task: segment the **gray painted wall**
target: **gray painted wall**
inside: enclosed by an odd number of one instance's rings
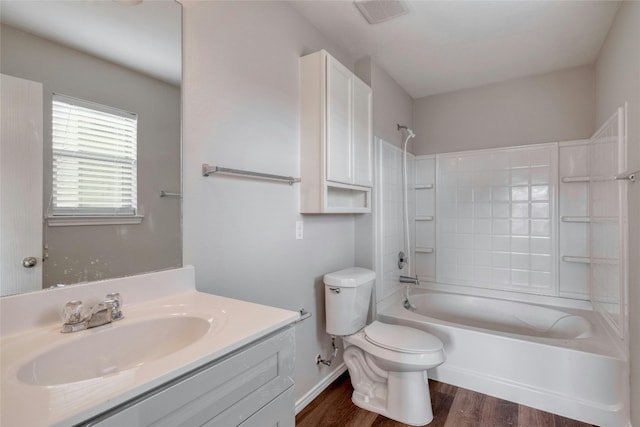
[[[595,110],[595,86],[593,66],[583,66],[448,93],[430,96],[415,100],[413,114],[413,123],[415,134],[414,153],[418,155],[460,151],[483,148],[490,148],[546,142],[587,138],[594,132]]]
[[[373,117],[374,135],[400,147],[403,141],[401,133],[397,129],[397,124],[413,127],[413,107],[414,101],[401,86],[397,84],[389,74],[376,63],[375,59],[369,57],[358,61],[355,65],[355,72],[373,88]],[[413,144],[409,144],[409,151],[412,151]]]
[[[596,114],[598,127],[612,115],[616,108],[628,101],[628,166],[630,170],[640,169],[640,2],[624,1],[620,7],[613,25],[602,48],[595,66],[596,82],[596,97],[597,105]],[[629,325],[631,405],[631,425],[640,425],[640,262],[640,206],[640,183],[629,185],[629,278]]]
[[[159,198],[160,190],[179,191],[181,183],[180,146],[180,117],[181,111],[180,88],[10,27],[3,25],[1,31],[1,69],[2,73],[44,83],[44,207],[48,207],[51,190],[51,94],[55,92],[138,113],[138,206],[145,218],[140,225],[118,225],[49,227],[46,231],[49,257],[43,265],[44,287],[59,283],[74,283],[129,275],[181,266],[181,208],[179,198]]]
[[[210,2],[184,1],[183,5],[184,21],[184,147],[184,263],[195,266],[198,290],[294,310],[303,307],[312,313],[313,317],[296,325],[296,398],[301,399],[341,363],[341,356],[331,368],[316,365],[314,360],[316,353],[328,357],[331,351],[330,338],[325,331],[323,274],[354,265],[354,215],[299,215],[299,186],[219,175],[206,178],[201,176],[201,166],[204,162],[225,167],[294,176],[299,175],[299,57],[324,48],[348,67],[354,63],[285,2]],[[304,239],[295,240],[295,221],[304,221]]]
[[[358,61],[355,65],[355,72],[373,88],[373,121],[374,135],[394,145],[401,146],[403,141],[402,135],[397,129],[397,124],[412,127],[413,109],[413,99],[370,57]],[[375,270],[375,242],[374,217],[379,214],[375,210],[371,215],[357,215],[355,219],[355,265]],[[374,294],[372,301],[371,316],[375,318],[376,298]],[[413,152],[413,143],[409,143],[407,151]],[[378,161],[374,168],[378,167]],[[374,191],[372,196],[376,196]]]
[[[372,71],[373,106],[374,128],[374,135],[379,137],[392,144],[401,146],[403,140],[402,135],[397,129],[398,124],[407,126],[413,129],[413,107],[414,101],[374,60],[371,67]],[[409,143],[408,149],[411,153],[413,143]]]

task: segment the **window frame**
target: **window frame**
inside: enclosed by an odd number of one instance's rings
[[[144,216],[139,213],[137,195],[138,191],[137,176],[138,114],[117,108],[53,92],[51,100],[51,193],[46,221],[49,226],[137,224],[141,223]],[[127,164],[127,160],[123,161],[122,157],[117,156],[86,154],[75,154],[71,151],[65,156],[64,149],[54,148],[54,106],[56,102],[64,103],[99,112],[135,120],[135,137],[133,141],[133,156],[130,161],[132,171],[129,182],[131,184],[133,193],[130,200],[132,206],[124,208],[101,208],[96,206],[90,207],[55,207],[54,202],[56,198],[56,174],[55,170],[56,156],[70,158],[91,159],[114,164]]]

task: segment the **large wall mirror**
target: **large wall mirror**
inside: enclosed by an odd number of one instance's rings
[[[0,70],[2,74],[2,146],[0,160],[0,296],[178,267],[182,265],[181,207],[181,5],[174,0],[36,1],[3,0],[0,4],[1,33],[0,42]],[[133,167],[130,199],[135,207],[133,211],[108,213],[86,209],[81,214],[53,208],[61,205],[63,181],[77,179],[63,174],[55,156],[67,149],[51,148],[58,124],[52,118],[54,100],[61,97],[109,111],[125,112],[136,118],[134,155],[127,167]],[[95,160],[91,153],[79,160],[70,155],[79,166],[74,173],[78,180],[103,184],[121,179],[99,171],[86,172],[83,165]],[[108,138],[92,143],[99,151],[112,144]],[[90,193],[75,204],[83,208],[92,197]],[[95,192],[109,193],[116,190],[108,187]]]

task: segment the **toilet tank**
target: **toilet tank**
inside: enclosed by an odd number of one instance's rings
[[[331,335],[342,336],[354,334],[365,326],[369,309],[372,287],[375,280],[375,272],[363,268],[353,267],[324,275],[325,290],[326,332]]]

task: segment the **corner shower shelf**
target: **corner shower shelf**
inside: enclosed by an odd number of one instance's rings
[[[416,247],[415,250],[416,253],[419,253],[430,254],[434,252],[434,248],[418,247]]]
[[[619,222],[619,218],[614,216],[600,216],[602,217],[596,216],[590,217],[590,222],[601,223],[614,223]]]
[[[165,190],[161,190],[160,193],[160,197],[176,197],[180,198],[182,197],[181,193],[175,192],[169,192]]]
[[[433,221],[434,219],[434,217],[432,216],[417,216],[413,219],[415,219],[415,221]]]
[[[607,265],[617,265],[619,264],[619,260],[615,259],[607,258],[592,258],[590,262],[594,264]]]
[[[566,262],[583,263],[588,264],[590,263],[590,259],[589,257],[575,256],[562,256],[562,261]]]
[[[577,223],[587,223],[591,221],[591,218],[586,216],[562,216],[561,219],[562,222]]]
[[[562,256],[562,261],[567,262],[583,263],[587,264],[594,263],[592,264],[618,265],[619,263],[618,259],[604,258],[592,258],[581,256]]]
[[[561,177],[561,182],[566,183],[583,183],[588,182],[590,181],[590,177],[586,176],[578,176],[572,177],[564,176],[566,177]]]

